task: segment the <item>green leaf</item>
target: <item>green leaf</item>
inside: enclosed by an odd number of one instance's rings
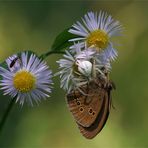
[[[8,66],[6,62],[4,60],[1,64],[0,62],[0,67],[2,67],[6,69],[8,69]],[[0,80],[2,80],[2,76],[0,74]]]
[[[68,41],[69,40],[78,36],[72,34],[68,32],[69,28],[66,29],[57,36],[54,41],[51,47],[51,50],[58,51],[58,50],[62,50],[66,48],[71,46],[72,44],[73,46],[73,43]]]
[[[0,63],[0,67],[2,67],[6,69],[8,68],[8,66],[6,62],[7,61],[2,61],[4,62]]]

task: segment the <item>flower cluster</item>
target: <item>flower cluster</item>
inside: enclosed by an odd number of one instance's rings
[[[111,62],[116,59],[118,55],[116,50],[112,41],[112,37],[118,36],[122,35],[122,27],[118,21],[114,20],[111,16],[101,11],[98,13],[89,12],[83,17],[81,21],[77,21],[68,31],[69,33],[74,35],[75,37],[66,42],[73,43],[73,45],[69,47],[69,50],[66,50],[63,58],[58,61],[60,71],[54,75],[60,75],[61,81],[61,87],[65,89],[69,93],[73,89],[79,89],[81,92],[81,86],[89,83],[89,82],[98,78],[107,79],[107,76],[111,69]],[[52,73],[46,63],[35,55],[34,53],[23,52],[18,55],[14,55],[10,57],[4,62],[6,66],[0,65],[0,89],[4,91],[4,95],[9,95],[22,105],[27,102],[33,106],[33,102],[38,103],[42,99],[48,97],[51,92],[52,84]],[[49,53],[43,55],[43,57],[49,56]]]
[[[111,63],[117,56],[118,55],[116,50],[112,41],[111,42],[112,37],[119,36],[122,34],[122,27],[119,22],[114,20],[111,16],[104,12],[100,11],[99,15],[98,13],[89,12],[82,18],[82,22],[77,21],[69,30],[70,33],[76,35],[76,37],[68,41],[74,43],[66,53],[64,56],[64,58],[58,61],[61,70],[57,73],[61,78],[61,87],[65,89],[65,90],[69,92],[73,89],[76,88],[80,90],[80,86],[89,83],[92,79],[93,81],[96,77],[105,78],[106,78],[106,73],[109,73],[111,69]]]

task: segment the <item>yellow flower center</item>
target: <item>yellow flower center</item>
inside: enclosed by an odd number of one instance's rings
[[[33,76],[30,72],[23,70],[18,72],[17,72],[14,77],[13,80],[14,87],[18,90],[23,93],[26,93],[30,91],[35,88],[36,80],[35,76]]]
[[[87,44],[88,47],[92,46],[96,47],[100,49],[105,49],[103,48],[107,47],[108,41],[109,43],[109,38],[107,34],[107,33],[102,30],[96,30],[92,32],[91,32],[87,38],[86,40]]]

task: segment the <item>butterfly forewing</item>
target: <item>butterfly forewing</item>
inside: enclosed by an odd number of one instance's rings
[[[96,119],[98,115],[101,110],[102,104],[103,104],[103,100],[104,92],[102,91],[103,89],[99,87],[98,86],[97,84],[93,83],[92,85],[86,86],[83,89],[87,95],[82,94],[81,92],[77,90],[73,91],[69,94],[67,96],[67,100],[68,106],[73,115],[75,119],[78,124],[84,127],[88,127],[93,124]]]

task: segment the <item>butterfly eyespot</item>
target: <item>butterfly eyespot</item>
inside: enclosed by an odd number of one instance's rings
[[[92,115],[95,115],[95,112],[93,112]]]
[[[81,104],[80,101],[77,101],[77,105],[80,105]]]
[[[90,114],[94,111],[90,108],[89,111]]]
[[[82,107],[79,109],[82,113],[84,109]]]

